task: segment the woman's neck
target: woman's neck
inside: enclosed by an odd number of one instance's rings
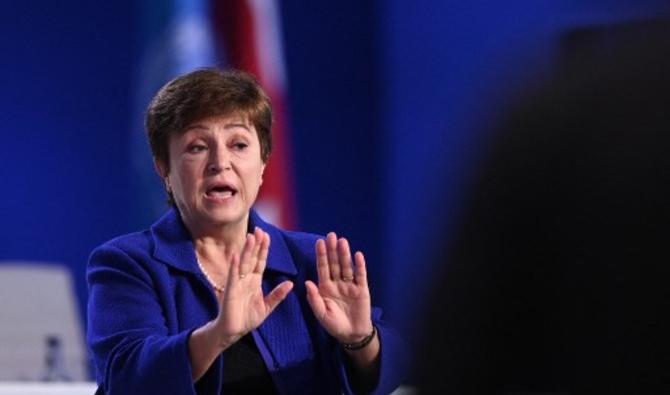
[[[248,226],[248,218],[238,223],[207,227],[202,226],[198,227],[194,226],[191,231],[196,255],[202,264],[213,266],[220,268],[222,263],[228,263],[234,254],[240,254],[245,243]]]

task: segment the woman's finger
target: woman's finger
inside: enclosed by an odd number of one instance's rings
[[[237,280],[239,276],[240,268],[240,256],[234,253],[231,257],[230,265],[229,270],[227,281],[224,293],[230,291],[231,287]]]
[[[329,266],[330,272],[330,280],[336,281],[340,280],[340,264],[338,259],[337,248],[337,237],[334,232],[330,232],[327,236],[326,241],[326,247]]]
[[[350,282],[354,280],[354,272],[352,264],[352,259],[350,251],[349,243],[344,237],[338,240],[337,246],[338,258],[340,265],[341,279],[346,282]]]
[[[262,233],[259,244],[259,249],[257,261],[256,266],[254,269],[254,273],[262,274],[265,269],[268,255],[269,251],[270,241],[269,233],[263,232]]]
[[[360,286],[368,287],[367,280],[367,276],[366,265],[364,256],[362,252],[359,251],[355,253],[354,258],[356,274],[355,277],[355,283]]]
[[[253,233],[255,242],[250,257],[248,264],[248,270],[247,274],[253,272],[257,266],[259,254],[264,233],[265,232],[256,226]]]
[[[252,234],[247,234],[245,242],[240,256],[240,260],[239,277],[244,278],[252,269],[251,263],[253,251],[256,245],[256,237]]]
[[[318,239],[315,245],[316,258],[318,278],[320,283],[326,281],[330,281],[330,269],[328,263],[326,248],[326,242],[322,239]]]
[[[267,310],[266,310],[268,315],[276,308],[278,304],[284,300],[293,287],[293,283],[290,281],[285,281],[278,285],[264,298]]]
[[[307,299],[310,306],[315,316],[319,319],[325,315],[326,309],[325,302],[319,293],[317,286],[311,281],[307,280],[305,283],[307,294]]]

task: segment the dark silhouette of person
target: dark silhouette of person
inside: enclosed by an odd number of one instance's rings
[[[585,34],[593,49],[585,44],[571,54],[551,81],[525,97],[492,137],[488,156],[481,165],[458,221],[457,234],[437,256],[436,265],[444,266],[426,308],[422,345],[417,349],[415,368],[421,394],[498,393],[668,393],[670,386],[669,320],[670,220],[670,23],[656,21],[619,29],[610,41],[605,34]],[[578,41],[580,34],[569,36],[572,42]]]

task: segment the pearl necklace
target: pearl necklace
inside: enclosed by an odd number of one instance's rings
[[[198,259],[197,262],[200,269],[204,275],[207,280],[214,289],[216,291],[222,293],[225,291],[225,287],[220,285],[213,280],[205,269],[204,267]]]

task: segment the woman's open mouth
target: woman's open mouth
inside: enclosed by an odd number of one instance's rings
[[[234,188],[228,185],[214,185],[206,190],[206,196],[211,198],[224,200],[232,197],[238,192]]]

